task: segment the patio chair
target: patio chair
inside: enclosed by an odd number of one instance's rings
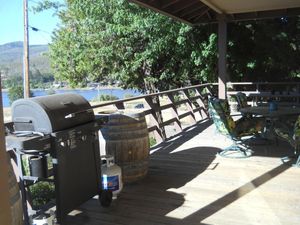
[[[236,95],[237,100],[238,104],[238,107],[242,108],[247,107],[249,107],[252,106],[247,103],[247,98],[246,94],[242,93],[243,92],[238,92]]]
[[[277,135],[283,140],[288,142],[293,148],[294,149],[294,153],[292,156],[288,156],[281,158],[284,163],[294,158],[296,159],[295,164],[293,164],[293,166],[300,167],[300,116],[298,116],[298,117],[294,123],[293,127],[285,120],[278,121],[274,126],[274,130]]]
[[[250,119],[246,118],[242,118],[236,121],[233,120],[230,114],[229,105],[227,100],[223,100],[216,98],[210,98],[208,106],[210,117],[212,118],[218,132],[229,138],[234,142],[231,146],[221,150],[218,154],[224,157],[237,158],[243,158],[248,157],[252,155],[252,151],[246,143],[244,137],[252,137],[256,135],[263,129],[264,125],[264,120],[260,118],[252,118]]]
[[[239,112],[241,108],[251,107],[252,106],[247,103],[247,98],[246,94],[242,93],[243,92],[239,92],[236,95],[235,94],[236,98],[238,105],[237,107]],[[244,116],[249,118],[253,116],[250,114],[241,113],[243,117]]]

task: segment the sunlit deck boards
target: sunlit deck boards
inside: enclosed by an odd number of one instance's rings
[[[108,208],[102,208],[96,199],[91,200],[80,207],[74,216],[68,216],[69,224],[126,225],[164,225],[183,224],[187,225],[202,224],[232,225],[237,224],[241,225],[264,224],[281,225],[300,224],[300,169],[281,164],[280,157],[292,152],[290,146],[281,142],[279,146],[254,146],[255,155],[247,159],[226,159],[215,156],[220,147],[229,143],[224,137],[214,133],[214,127],[208,122],[204,122],[193,129],[176,138],[165,143],[151,155],[149,173],[143,181],[125,187],[118,199]]]

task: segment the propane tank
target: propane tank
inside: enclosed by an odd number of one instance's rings
[[[101,168],[102,178],[102,188],[105,190],[111,190],[113,194],[113,199],[116,199],[118,194],[120,193],[123,187],[121,169],[118,165],[116,165],[114,160],[114,156],[108,155],[104,155],[106,156],[101,156],[101,160],[102,164]]]
[[[48,214],[45,213],[45,214],[40,215],[32,219],[32,225],[52,225],[56,224],[55,221],[55,217],[54,213]]]

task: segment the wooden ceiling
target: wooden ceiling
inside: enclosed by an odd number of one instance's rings
[[[189,24],[212,23],[217,22],[219,17],[226,18],[227,21],[236,21],[257,19],[277,17],[288,16],[293,16],[300,15],[300,0],[228,0],[130,0],[128,1],[133,2],[179,20]]]

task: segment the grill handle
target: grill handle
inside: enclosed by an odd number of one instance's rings
[[[93,109],[86,109],[88,110],[77,112],[71,113],[66,115],[65,118],[66,119],[70,119],[76,117],[76,115],[78,115],[82,113],[93,113]]]
[[[61,102],[62,105],[69,105],[73,104],[73,103],[69,101],[70,102]]]

